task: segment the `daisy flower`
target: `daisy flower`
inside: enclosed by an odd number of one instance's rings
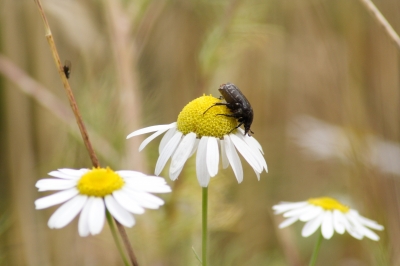
[[[144,208],[157,209],[164,204],[163,200],[149,193],[164,193],[171,192],[170,188],[162,177],[148,176],[140,172],[123,170],[121,171],[114,171],[108,168],[79,169],[81,170],[69,169],[59,169],[48,174],[48,175],[56,178],[38,180],[36,187],[41,191],[60,191],[56,193],[36,200],[35,203],[36,209],[44,209],[61,203],[65,203],[49,218],[48,227],[58,229],[64,227],[69,223],[80,213],[78,229],[80,236],[84,237],[90,234],[95,235],[100,233],[104,225],[106,208],[119,223],[130,228],[134,225],[135,221],[131,213],[138,214],[144,213]]]
[[[165,133],[159,145],[159,157],[156,164],[155,170],[155,174],[159,175],[165,166],[168,160],[171,158],[169,173],[171,180],[176,180],[181,172],[186,161],[196,152],[196,172],[199,184],[203,187],[207,187],[210,181],[210,177],[214,177],[218,172],[219,163],[221,154],[222,165],[225,170],[230,164],[239,184],[243,181],[243,171],[241,162],[238,153],[238,151],[254,170],[258,179],[263,171],[268,171],[262,148],[255,138],[244,134],[243,129],[239,128],[235,129],[238,124],[236,118],[224,116],[232,114],[226,106],[222,105],[212,106],[216,103],[222,101],[214,97],[204,95],[187,104],[180,113],[176,122],[166,125],[158,125],[144,128],[133,132],[127,136],[127,139],[138,135],[155,132],[141,143],[139,150],[140,151],[150,142],[158,136]]]
[[[384,230],[383,226],[374,221],[361,216],[358,212],[341,203],[335,199],[328,197],[322,197],[320,198],[313,198],[306,201],[291,203],[293,202],[283,202],[273,206],[274,214],[282,214],[287,219],[280,224],[278,228],[283,228],[288,226],[299,220],[306,223],[302,230],[302,236],[307,237],[313,234],[320,226],[322,235],[326,239],[330,239],[333,235],[335,230],[338,234],[342,234],[346,231],[355,238],[361,240],[364,236],[378,242],[379,236],[370,229],[379,230]]]
[[[293,139],[307,154],[315,159],[325,160],[330,159],[337,158],[347,163],[351,163],[355,160],[364,164],[368,167],[372,166],[384,173],[400,175],[400,145],[392,141],[388,141],[369,133],[361,133],[351,128],[347,128],[331,124],[307,115],[298,115],[289,125],[288,133]]]

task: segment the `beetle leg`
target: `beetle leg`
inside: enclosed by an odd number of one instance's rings
[[[228,105],[228,103],[216,103],[214,104],[207,109],[203,114],[203,115],[210,109],[215,106],[224,105]]]
[[[232,117],[237,118],[235,114],[217,114],[214,116],[223,115],[221,116]]]
[[[240,127],[240,126],[244,123],[242,122],[240,123],[234,128],[229,132],[229,134],[236,129]]]

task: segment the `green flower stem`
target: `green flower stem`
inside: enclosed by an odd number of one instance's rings
[[[130,266],[129,262],[124,252],[121,244],[114,224],[113,219],[111,215],[107,209],[106,214],[107,220],[116,245],[119,252],[121,256],[125,266]]]
[[[314,249],[309,265],[310,266],[314,266],[316,262],[319,251],[322,241],[323,237],[321,232],[320,232],[315,246]]]
[[[208,187],[203,187],[202,190],[202,266],[207,266],[207,250],[208,232],[207,226],[208,206]]]

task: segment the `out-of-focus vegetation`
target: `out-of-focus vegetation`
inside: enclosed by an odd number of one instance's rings
[[[316,234],[306,239],[300,237],[301,223],[282,230],[276,227],[283,217],[273,216],[271,206],[281,201],[299,201],[318,196],[333,196],[386,227],[378,243],[367,239],[360,241],[348,235],[335,235],[331,240],[323,242],[318,261],[323,265],[400,265],[400,173],[385,171],[361,159],[370,152],[366,140],[369,135],[391,144],[396,152],[400,139],[400,68],[399,52],[358,0],[250,1],[177,0],[165,1],[137,0],[42,0],[61,58],[73,62],[70,82],[102,165],[153,173],[158,154],[158,141],[154,141],[141,154],[137,151],[141,138],[125,139],[126,135],[140,127],[173,122],[186,103],[204,93],[219,96],[217,89],[221,83],[231,82],[237,85],[251,102],[256,117],[253,123],[254,136],[263,146],[270,171],[259,180],[247,165],[243,184],[238,185],[231,169],[224,170],[210,182],[209,205],[210,265],[306,265],[316,240]],[[33,1],[0,0],[0,85],[1,91],[0,214],[0,263],[4,265],[122,265],[107,225],[99,236],[82,238],[77,234],[77,220],[61,230],[49,230],[46,222],[55,209],[34,211],[34,200],[47,194],[36,192],[35,182],[53,169],[91,167],[89,157],[82,143],[45,38],[41,19]],[[141,265],[199,265],[191,248],[201,253],[201,191],[195,176],[194,159],[188,162],[178,180],[170,183],[174,192],[164,196],[166,205],[157,211],[149,211],[137,217],[137,224],[127,231]],[[297,115],[306,115],[336,126],[351,134],[346,156],[328,156],[322,160],[303,152],[307,145],[299,144],[295,135],[307,133]],[[377,0],[376,4],[397,32],[400,32],[400,2],[396,0]],[[337,137],[329,145],[341,147],[343,138]],[[321,140],[310,135],[309,143]],[[391,156],[379,153],[383,161]],[[299,123],[304,128],[292,127],[293,123]]]

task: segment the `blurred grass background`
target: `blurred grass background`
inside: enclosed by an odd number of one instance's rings
[[[357,0],[247,1],[177,0],[161,1],[141,0],[42,0],[61,58],[72,62],[71,85],[103,167],[108,165],[115,169],[130,169],[152,174],[158,155],[159,138],[151,143],[141,154],[137,152],[141,138],[125,140],[126,135],[141,127],[174,122],[184,105],[205,93],[218,96],[218,85],[227,82],[235,83],[251,102],[255,115],[253,126],[254,136],[263,146],[269,170],[258,182],[252,170],[244,163],[245,176],[242,184],[238,185],[231,169],[223,170],[210,182],[210,265],[307,265],[317,235],[305,239],[300,236],[301,222],[282,231],[276,228],[283,217],[272,215],[271,206],[281,201],[301,201],[311,197],[332,196],[358,210],[361,214],[386,226],[378,243],[367,239],[360,241],[346,235],[337,235],[323,243],[318,261],[320,265],[400,265],[400,194],[399,173],[386,173],[359,160],[365,152],[365,136],[373,135],[398,146],[400,139],[400,69],[399,52],[361,4]],[[53,169],[91,167],[90,161],[77,129],[45,38],[41,19],[33,1],[0,0],[0,85],[1,91],[0,130],[0,265],[122,265],[107,225],[99,236],[79,238],[76,220],[62,230],[51,230],[45,225],[56,208],[34,211],[34,200],[45,195],[35,188],[35,182]],[[167,204],[158,211],[151,210],[137,217],[137,224],[127,231],[141,265],[198,265],[192,250],[201,253],[201,190],[196,180],[194,160],[189,160],[178,180],[172,183],[164,173],[173,189],[171,195],[162,195]],[[351,142],[352,154],[344,159],[317,160],[305,154],[287,131],[298,114],[310,116],[355,133]],[[396,0],[375,0],[376,4],[397,32],[400,32],[400,2]]]

